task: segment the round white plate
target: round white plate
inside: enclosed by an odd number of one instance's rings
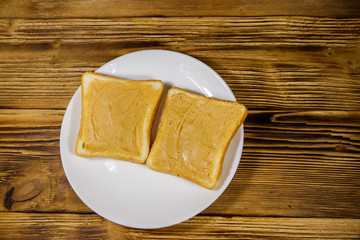
[[[113,222],[126,226],[136,228],[160,228],[176,224],[186,220],[198,214],[210,205],[221,195],[228,185],[236,172],[241,156],[243,144],[243,125],[238,131],[231,142],[224,160],[222,173],[219,182],[214,190],[209,190],[182,178],[151,170],[144,164],[136,164],[125,161],[99,157],[95,158],[88,158],[80,157],[75,154],[75,145],[80,125],[81,115],[81,93],[80,86],[69,103],[63,119],[60,137],[60,148],[62,163],[67,177],[72,187],[83,202],[96,213]],[[187,55],[175,52],[163,50],[145,50],[124,55],[113,60],[101,67],[95,72],[125,79],[158,79],[163,81],[165,86],[162,100],[159,105],[161,109],[167,91],[170,87],[175,86],[208,96],[231,101],[237,101],[230,89],[220,76],[208,66],[196,59]],[[159,109],[153,125],[158,123],[161,112]]]

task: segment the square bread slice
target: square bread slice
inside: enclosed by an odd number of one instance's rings
[[[151,169],[176,175],[189,180],[209,189],[213,189],[216,185],[219,179],[221,173],[223,160],[230,142],[237,131],[247,116],[247,108],[240,103],[210,98],[175,87],[169,90],[166,98],[165,107],[157,135],[147,160],[147,166]]]
[[[81,82],[82,104],[81,123],[75,151],[78,156],[91,157],[99,156],[127,160],[138,163],[144,163],[148,155],[150,146],[150,137],[153,119],[163,90],[163,83],[159,80],[124,80],[91,72],[87,72],[83,74]]]

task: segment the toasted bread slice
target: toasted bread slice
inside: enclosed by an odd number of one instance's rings
[[[75,151],[77,155],[87,157],[99,156],[127,160],[138,163],[144,163],[149,153],[151,128],[153,119],[163,90],[163,83],[159,80],[125,80],[99,74],[90,72],[83,73],[81,84],[82,96],[82,109],[81,124]]]
[[[147,160],[147,166],[151,169],[179,176],[194,182],[206,188],[213,189],[216,185],[221,174],[223,160],[230,142],[240,126],[244,121],[247,115],[247,108],[240,103],[210,98],[175,87],[169,90],[166,99],[165,107],[157,135]]]

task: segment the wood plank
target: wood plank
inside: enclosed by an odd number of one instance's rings
[[[306,238],[313,239],[358,239],[360,236],[360,219],[295,218],[271,218],[249,217],[238,217],[198,216],[179,224],[170,227],[159,229],[132,229],[117,225],[94,214],[66,214],[22,213],[0,212],[0,234],[3,239],[17,239],[25,234],[28,238],[47,239],[115,239],[259,239],[302,239]]]
[[[55,108],[64,109],[80,83],[80,77],[83,72],[94,70],[117,56],[136,50],[157,48],[173,50],[187,53],[205,62],[221,75],[231,88],[239,101],[247,105],[249,109],[348,110],[360,110],[360,49],[358,43],[360,39],[360,19],[343,19],[299,17],[259,17],[252,18],[139,18],[106,20],[88,19],[48,19],[44,21],[21,19],[0,21],[0,108]]]
[[[104,43],[112,44],[122,42],[134,47],[145,47],[141,43],[151,43],[169,40],[168,44],[181,46],[189,42],[189,49],[213,46],[215,51],[217,47],[256,46],[303,46],[312,47],[316,46],[331,47],[357,46],[360,33],[359,26],[360,18],[347,18],[343,19],[320,17],[296,17],[292,16],[284,17],[270,16],[268,17],[197,17],[181,18],[177,17],[165,18],[158,17],[140,18],[96,19],[45,19],[41,20],[35,19],[0,19],[0,28],[1,38],[0,43],[8,43],[12,45],[45,43],[42,48],[58,47],[62,44],[69,43],[93,44]]]
[[[242,158],[236,174],[228,189],[224,193],[214,204],[204,211],[204,214],[236,214],[244,216],[277,216],[300,217],[329,217],[360,218],[360,181],[359,174],[360,164],[358,160],[360,155],[360,125],[359,120],[360,112],[332,111],[281,112],[275,111],[250,111],[245,124],[245,144]],[[74,193],[65,177],[59,155],[59,136],[63,110],[58,110],[0,109],[0,192],[5,193],[12,187],[34,178],[42,179],[47,187],[35,198],[28,201],[15,203],[12,208],[15,211],[67,211],[87,213],[91,212]],[[0,210],[5,211],[4,206],[0,204]]]
[[[340,17],[359,16],[360,8],[358,2],[354,0],[343,1],[339,0],[295,1],[297,0],[261,0],[255,1],[243,0],[239,1],[225,0],[200,0],[196,1],[180,0],[176,1],[156,0],[137,0],[129,1],[121,0],[83,1],[67,0],[47,1],[27,0],[29,1],[13,0],[0,1],[0,17],[5,18],[51,18],[86,17],[103,18],[143,16],[244,16],[287,15],[294,16],[298,15],[307,16],[327,16]]]

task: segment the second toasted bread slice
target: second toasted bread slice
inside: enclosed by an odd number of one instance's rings
[[[151,169],[176,175],[187,179],[207,188],[212,189],[216,186],[221,173],[223,160],[230,142],[233,137],[247,116],[247,108],[243,105],[239,103],[210,98],[200,95],[178,88],[171,88],[168,92],[159,130],[147,160],[147,165]]]
[[[103,75],[90,72],[86,72],[82,77],[81,85],[82,93],[82,112],[80,129],[76,145],[76,154],[80,156],[90,157],[99,156],[127,160],[139,163],[144,163],[149,153],[150,141],[150,135],[152,123],[163,89],[163,83],[159,80],[126,80]]]

